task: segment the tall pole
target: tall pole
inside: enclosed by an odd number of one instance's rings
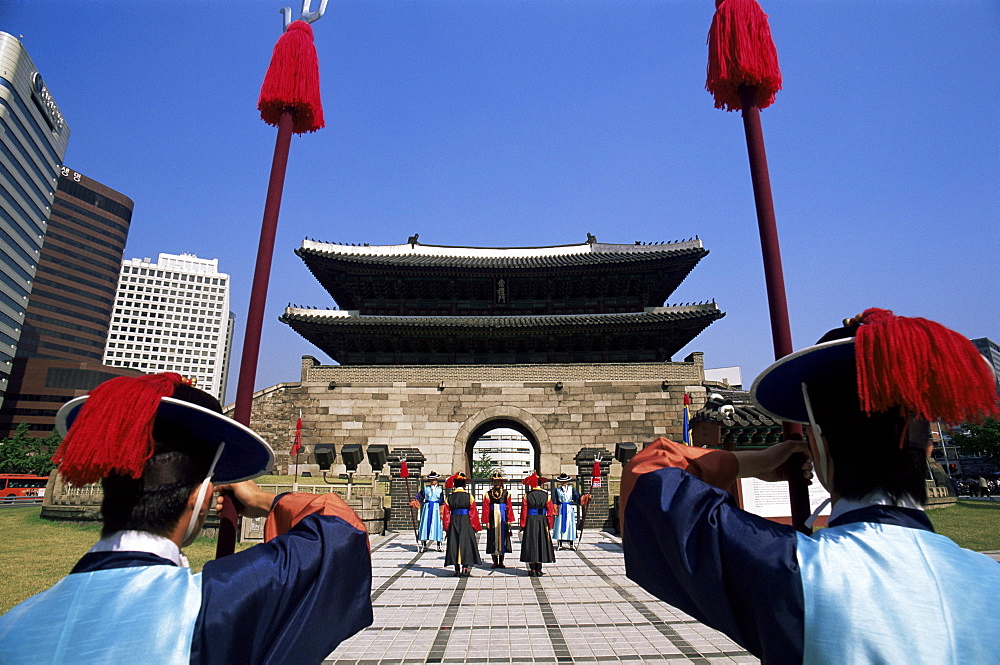
[[[234,414],[234,420],[249,427],[251,418],[252,402],[267,293],[277,227],[294,121],[294,112],[289,108],[283,111],[280,117],[263,216],[241,360]],[[220,522],[216,554],[217,558],[229,555],[235,550],[236,532],[238,514],[235,497],[224,495],[222,509],[219,513]]]
[[[762,253],[774,355],[776,360],[792,353],[793,349],[776,221],[759,109],[756,105],[757,89],[753,86],[740,86],[738,90],[741,99],[742,111]],[[801,473],[802,456],[796,454],[787,465],[791,514],[793,526],[804,534],[812,531],[804,524],[810,513],[807,482]],[[782,422],[784,439],[802,439],[802,427],[799,423]]]
[[[294,112],[287,108],[280,117],[265,204],[250,300],[237,389],[234,419],[243,424],[249,426],[267,293],[277,227],[294,121]]]

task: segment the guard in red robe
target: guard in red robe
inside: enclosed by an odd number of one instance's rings
[[[471,576],[470,567],[482,563],[478,550],[478,532],[481,528],[475,500],[466,489],[467,478],[464,473],[458,472],[446,481],[446,487],[453,487],[454,491],[449,495],[445,505],[446,508],[444,518],[447,542],[445,562],[445,566],[454,566],[456,575],[466,577]]]
[[[523,499],[520,520],[522,531],[522,543],[520,560],[528,564],[529,576],[543,576],[542,563],[551,563],[555,561],[555,554],[551,538],[551,529],[553,525],[555,510],[548,492],[538,487],[540,479],[536,472],[521,482],[530,488]]]
[[[504,477],[501,471],[497,471],[491,476],[492,486],[483,499],[482,517],[481,522],[487,530],[487,542],[486,551],[493,557],[492,569],[504,568],[504,554],[512,551],[510,526],[514,520],[514,514],[510,495],[504,485]]]

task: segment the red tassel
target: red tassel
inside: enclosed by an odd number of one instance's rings
[[[539,485],[539,478],[537,472],[533,472],[533,473],[526,477],[522,480],[522,484],[530,488],[537,488]]]
[[[782,79],[775,47],[766,16],[756,0],[716,0],[717,7],[708,36],[709,58],[706,88],[715,98],[715,107],[729,111],[741,110],[742,106],[738,92],[740,86],[756,87],[755,106],[762,109],[772,105],[776,92],[782,88]]]
[[[183,377],[173,372],[135,377],[118,377],[101,384],[90,395],[52,459],[59,467],[59,472],[70,484],[78,486],[96,482],[112,472],[137,478],[141,477],[145,463],[153,454],[153,425],[161,397],[171,396]]]
[[[861,315],[855,343],[859,398],[862,409],[869,413],[885,411],[900,407],[922,419],[955,425],[967,422],[981,422],[983,418],[999,412],[994,378],[986,363],[973,344],[964,336],[937,323],[923,318],[898,317],[888,310],[871,308]]]
[[[292,23],[279,39],[274,48],[270,65],[265,76],[258,102],[261,118],[270,125],[277,126],[282,112],[290,108],[294,113],[293,133],[313,132],[325,126],[320,96],[319,68],[312,29],[308,23],[300,20]]]
[[[599,461],[595,460],[592,470],[592,480],[600,480],[601,476],[601,465]]]
[[[403,459],[400,466],[400,478],[405,479],[409,477],[409,471],[407,461],[406,459]]]

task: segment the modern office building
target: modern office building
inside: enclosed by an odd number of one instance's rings
[[[155,263],[148,258],[127,260],[122,263],[112,320],[103,361],[108,366],[133,368],[148,373],[171,371],[196,380],[198,387],[223,401],[230,358],[233,320],[230,310],[229,275],[218,272],[218,259],[203,259],[191,254],[176,255],[161,253]]]
[[[39,261],[17,357],[52,358],[101,362],[103,358],[126,241],[132,216],[133,202],[127,197],[67,167],[62,167],[56,195]]]
[[[138,372],[105,367],[102,363],[123,255],[134,203],[127,197],[63,165],[39,258],[5,402],[0,410],[0,436],[6,436],[21,422],[28,423],[31,432],[45,437],[54,427],[56,410],[67,400],[90,391],[101,382],[115,376]]]
[[[0,31],[0,405],[7,390],[13,362],[24,324],[24,319],[57,182],[57,174],[65,153],[70,130],[43,79],[18,39]]]

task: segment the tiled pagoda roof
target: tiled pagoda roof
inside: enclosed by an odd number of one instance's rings
[[[316,309],[287,307],[281,320],[294,326],[295,321],[321,324],[331,327],[346,328],[356,326],[394,327],[412,328],[421,327],[494,330],[507,328],[518,329],[531,329],[557,327],[606,327],[640,325],[644,323],[708,319],[713,320],[724,316],[715,303],[704,303],[693,305],[670,307],[648,308],[643,312],[528,316],[397,316],[361,315],[354,311]]]
[[[492,270],[563,268],[581,266],[627,264],[703,255],[707,253],[699,239],[662,244],[640,245],[597,243],[543,247],[497,248],[457,247],[418,244],[420,243],[384,246],[350,245],[320,242],[306,239],[296,252],[311,268],[318,259],[369,266],[449,268],[455,269]]]
[[[643,312],[621,313],[508,316],[402,316],[362,315],[355,311],[288,308],[280,319],[341,364],[469,364],[523,362],[533,363],[562,362],[666,361],[715,320],[724,316],[714,302],[688,306],[648,308]]]

